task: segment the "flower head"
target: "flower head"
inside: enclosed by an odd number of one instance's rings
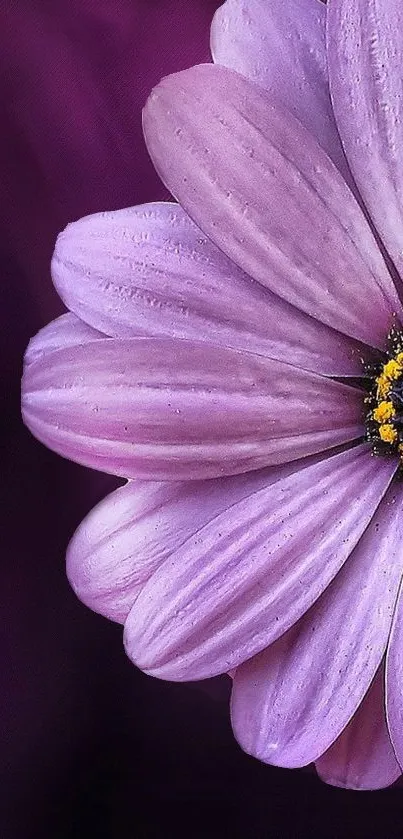
[[[403,110],[400,69],[403,52],[403,13],[395,0],[330,0],[327,9],[315,0],[290,0],[268,4],[255,0],[226,0],[211,26],[214,65],[201,65],[164,79],[151,95],[144,112],[144,136],[158,172],[179,203],[154,204],[87,217],[69,226],[59,237],[52,263],[53,282],[71,312],[40,332],[27,349],[23,417],[38,438],[68,458],[130,479],[127,484],[102,502],[80,526],[68,549],[68,576],[79,597],[96,610],[124,624],[127,655],[147,673],[171,680],[199,679],[232,671],[232,724],[243,749],[269,763],[291,767],[316,761],[320,776],[332,783],[359,788],[385,787],[399,776],[403,759],[402,657],[403,605],[399,592],[402,575],[403,484],[399,480],[403,438],[402,306],[401,302],[403,167],[400,157]]]

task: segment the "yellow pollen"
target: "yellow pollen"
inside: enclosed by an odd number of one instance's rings
[[[381,401],[377,408],[373,412],[373,418],[376,422],[380,423],[384,423],[395,416],[395,409],[393,403],[390,401]]]
[[[390,380],[382,373],[377,379],[377,398],[383,398],[387,396],[389,392],[390,388]]]
[[[378,377],[376,381],[377,387],[377,398],[380,399],[387,397],[390,389],[391,383],[399,378],[403,373],[403,352],[400,352],[396,357],[396,358],[389,361],[383,366],[381,374]]]
[[[403,476],[403,324],[397,328],[393,327],[387,337],[388,350],[385,362],[377,367],[369,365],[364,369],[367,377],[372,379],[368,392],[368,396],[363,398],[367,405],[366,412],[366,439],[372,443],[374,455],[382,455],[395,454],[400,460],[400,467]]]
[[[398,362],[398,361],[393,359],[386,363],[383,368],[382,374],[390,380],[394,380],[398,379],[403,372],[403,367]]]
[[[392,443],[396,442],[397,438],[397,433],[395,429],[391,423],[385,423],[379,426],[379,434],[382,441],[388,443]]]

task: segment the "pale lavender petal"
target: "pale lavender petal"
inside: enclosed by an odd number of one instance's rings
[[[396,291],[369,226],[357,202],[334,165],[312,136],[289,112],[274,104],[269,94],[237,73],[220,66],[202,65],[165,78],[150,96],[144,112],[144,130],[148,147],[157,169],[169,188],[194,220],[213,241],[248,274],[297,307],[336,329],[370,345],[383,348],[395,312],[402,314]]]
[[[325,40],[326,8],[319,0],[261,0],[228,0],[216,11],[211,28],[211,49],[214,61],[237,71],[268,90],[288,108],[316,138],[341,171],[347,173],[347,166],[334,119],[329,93],[326,61]]]
[[[395,757],[386,722],[384,695],[384,667],[381,665],[367,694],[350,722],[335,742],[316,762],[316,768],[321,779],[334,786],[358,790],[372,790],[385,788],[395,782],[402,771]]]
[[[155,480],[216,477],[243,472],[296,459],[354,439],[362,434],[363,397],[359,390],[277,361],[200,342],[164,339],[135,338],[122,340],[106,339],[49,353],[27,367],[23,381],[23,414],[25,422],[38,439],[62,455],[85,465],[125,477],[136,477]]]
[[[403,767],[403,582],[402,584],[394,616],[391,634],[388,647],[386,665],[386,703],[388,724],[392,742],[399,761]]]
[[[325,752],[345,728],[363,699],[384,656],[403,569],[403,496],[397,484],[393,482],[376,512],[374,504],[367,518],[373,518],[350,557],[331,584],[311,610],[285,635],[260,655],[238,668],[235,678],[232,705],[232,716],[235,735],[245,750],[266,762],[286,767],[298,767],[312,762]],[[349,495],[343,504],[362,511],[368,506],[360,488],[351,483]],[[337,516],[330,516],[327,525],[333,529],[337,522]],[[391,470],[391,462],[384,458],[382,468]],[[379,469],[379,459],[373,459],[373,469]]]
[[[363,348],[359,344],[309,317],[251,279],[208,240],[177,203],[156,203],[113,212],[94,214],[68,226],[58,239],[52,262],[52,276],[59,294],[69,308],[91,325],[113,337],[160,336],[195,339],[246,350],[282,360],[290,360],[294,365],[330,375],[359,375],[362,371]]]
[[[67,574],[77,596],[92,609],[118,622],[124,622],[139,593],[154,572],[178,547],[229,506],[299,469],[299,462],[232,477],[208,481],[174,482],[163,483],[131,481],[108,496],[96,506],[82,522],[70,542],[67,553]]]
[[[387,458],[377,461],[371,456],[367,445],[361,445],[304,469],[238,502],[199,531],[196,538],[190,539],[163,564],[146,585],[133,606],[125,626],[125,644],[128,655],[141,669],[155,676],[172,680],[189,680],[205,678],[233,669],[282,635],[315,601],[337,573],[362,535],[391,479],[395,466]]]
[[[403,7],[400,0],[328,0],[328,56],[331,91],[335,115],[351,170],[374,223],[390,255],[401,273],[403,269],[403,89],[402,75],[403,55]]]
[[[61,316],[48,324],[43,328],[31,339],[25,353],[24,360],[25,366],[37,360],[43,355],[48,354],[55,350],[80,344],[87,344],[95,340],[101,339],[105,337],[102,333],[84,323],[77,317],[73,314],[69,312]]]

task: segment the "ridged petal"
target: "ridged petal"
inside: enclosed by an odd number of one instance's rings
[[[237,71],[268,90],[291,111],[314,136],[340,169],[346,171],[347,166],[335,123],[330,100],[327,74],[325,40],[326,7],[317,0],[261,0],[228,0],[216,11],[211,28],[211,50],[215,62]]]
[[[246,350],[282,360],[289,360],[297,366],[332,375],[359,375],[362,371],[363,348],[358,344],[309,317],[251,279],[210,242],[179,205],[171,203],[155,203],[113,212],[96,214],[69,225],[58,238],[52,262],[52,276],[58,292],[68,307],[92,326],[113,337],[162,336],[195,339]]]
[[[53,351],[66,347],[70,347],[80,344],[87,344],[91,342],[105,337],[102,333],[84,323],[77,317],[73,314],[69,312],[52,321],[40,330],[30,341],[26,350],[24,358],[24,364],[27,365],[37,360],[43,355],[47,355]]]
[[[298,461],[290,464],[217,480],[183,482],[175,481],[164,483],[131,481],[102,500],[80,524],[69,545],[67,553],[67,574],[75,593],[87,606],[113,620],[124,622],[138,595],[155,570],[190,537],[194,537],[203,526],[233,504],[300,468]]]
[[[362,701],[382,660],[386,647],[403,568],[403,554],[401,547],[403,532],[403,499],[393,483],[375,513],[375,504],[370,511],[362,492],[351,483],[350,505],[373,517],[349,559],[320,599],[296,626],[260,655],[237,669],[233,687],[232,716],[235,735],[245,750],[266,762],[285,767],[298,767],[312,762],[325,752],[345,728]],[[382,477],[391,478],[391,462],[385,459],[381,467]],[[335,527],[336,515],[328,520],[328,527]],[[373,468],[380,469],[378,459]],[[378,487],[378,501],[382,494]]]
[[[368,224],[357,202],[334,165],[312,136],[289,112],[274,104],[269,94],[237,73],[220,66],[200,65],[164,79],[151,95],[145,108],[143,121],[146,142],[157,169],[169,188],[192,218],[215,243],[248,274],[308,314],[361,341],[383,348],[395,312],[402,313],[396,291]]]
[[[388,724],[393,745],[399,762],[403,767],[403,582],[396,607],[388,648],[386,664],[386,703]]]
[[[395,782],[402,771],[395,757],[386,722],[383,681],[385,668],[381,665],[366,696],[350,722],[332,746],[316,762],[316,768],[321,779],[334,786],[358,790],[373,790],[385,788]]]
[[[23,381],[23,413],[25,422],[38,439],[62,455],[90,467],[126,477],[138,477],[153,480],[218,477],[247,471],[296,459],[356,438],[363,433],[362,421],[363,405],[362,394],[356,389],[274,360],[198,342],[163,339],[134,338],[123,340],[106,339],[49,353],[27,367]]]
[[[238,502],[199,531],[196,538],[190,539],[165,562],[149,581],[135,603],[125,624],[125,644],[128,655],[139,667],[152,675],[171,680],[189,680],[206,678],[232,669],[270,644],[294,624],[319,596],[342,566],[367,526],[391,478],[393,467],[386,459],[378,463],[370,455],[367,445],[362,445],[306,468]]]
[[[328,0],[328,56],[331,92],[336,119],[347,157],[356,182],[376,227],[399,271],[403,272],[403,87],[402,75],[403,55],[403,8],[400,0]]]

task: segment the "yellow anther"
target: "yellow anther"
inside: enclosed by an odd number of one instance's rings
[[[396,442],[397,438],[397,432],[391,423],[386,423],[379,426],[379,434],[382,441],[388,443],[392,443]]]
[[[403,367],[399,364],[397,360],[392,359],[384,365],[382,372],[383,375],[390,380],[396,380],[403,372]]]
[[[368,396],[369,410],[367,414],[368,430],[368,439],[372,440],[374,453],[387,453],[376,447],[380,441],[394,447],[393,451],[399,455],[403,472],[403,433],[400,426],[403,420],[403,410],[400,406],[403,400],[403,329],[397,331],[393,329],[389,336],[390,346],[394,348],[394,353],[381,367],[379,373],[373,381],[371,389]],[[378,427],[373,427],[376,422]]]
[[[380,423],[384,423],[394,417],[395,413],[395,409],[393,403],[390,401],[382,401],[378,406],[373,412],[373,418],[376,422]]]
[[[403,373],[403,352],[398,354],[396,358],[389,361],[383,366],[382,371],[376,380],[377,388],[377,399],[384,399],[388,394],[390,389],[391,383],[399,378]]]
[[[387,396],[389,392],[390,388],[390,380],[382,373],[377,379],[377,398],[383,398]]]

